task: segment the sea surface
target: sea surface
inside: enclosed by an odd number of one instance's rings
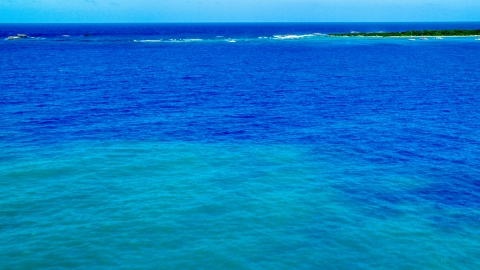
[[[480,41],[473,37],[449,37],[411,41],[406,38],[361,38],[327,37],[328,33],[398,31],[437,29],[480,29],[480,22],[452,23],[328,23],[306,24],[0,24],[0,269],[480,269]],[[21,40],[5,40],[19,33],[31,36]]]

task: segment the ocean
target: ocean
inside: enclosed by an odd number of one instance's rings
[[[325,37],[328,33],[424,30],[429,29],[480,29],[480,22],[451,23],[337,23],[227,24],[0,24],[0,269],[480,269],[480,41],[475,37],[446,37],[439,39]],[[26,34],[28,38],[6,41],[7,36]]]

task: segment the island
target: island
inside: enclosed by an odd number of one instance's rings
[[[11,40],[20,39],[28,38],[28,35],[24,34],[18,34],[15,36],[11,36],[7,37],[7,40]]]
[[[407,37],[436,36],[480,36],[480,29],[474,30],[466,30],[454,29],[452,30],[413,30],[402,32],[359,32],[353,31],[349,33],[340,33],[328,34],[328,36],[332,36],[355,37]]]

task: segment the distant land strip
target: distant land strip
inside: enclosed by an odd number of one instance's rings
[[[455,29],[453,30],[413,30],[402,32],[371,32],[365,33],[353,31],[349,33],[345,33],[327,34],[330,36],[356,36],[379,37],[399,37],[422,36],[480,36],[480,29],[474,30],[463,30]]]

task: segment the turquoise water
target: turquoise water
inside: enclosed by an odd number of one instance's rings
[[[391,197],[427,186],[431,179],[391,173],[388,167],[352,161],[343,155],[325,151],[319,154],[309,147],[298,145],[272,145],[250,144],[121,141],[101,143],[85,142],[46,148],[41,156],[26,153],[3,160],[1,170],[1,188],[4,194],[13,195],[2,199],[2,242],[11,248],[1,253],[3,269],[13,269],[90,267],[183,269],[188,268],[228,268],[241,269],[264,268],[286,269],[293,268],[361,269],[382,268],[396,269],[427,268],[443,269],[479,267],[480,246],[479,224],[456,221],[463,215],[479,216],[479,209],[440,209],[433,203],[415,199],[386,204],[382,199],[363,200],[350,196],[349,191],[361,191]]]
[[[480,269],[480,91],[479,41],[469,37],[409,41],[405,38],[337,38],[308,35],[314,33],[361,31],[404,31],[412,29],[480,28],[480,23],[395,24],[287,24],[79,25],[0,25],[0,37],[23,32],[36,38],[0,41],[0,198],[0,269],[469,269]],[[278,35],[305,35],[294,39],[257,38]],[[168,40],[164,42],[133,42],[137,40]]]

